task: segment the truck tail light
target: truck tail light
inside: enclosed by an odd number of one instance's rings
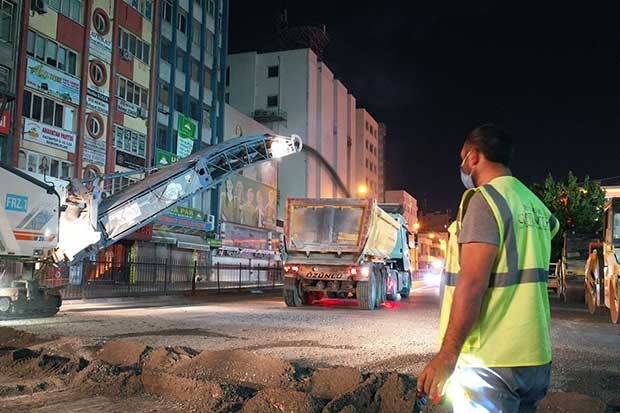
[[[358,268],[356,267],[349,267],[348,270],[349,275],[353,276],[358,274]]]
[[[367,276],[369,275],[370,269],[369,267],[362,267],[361,270],[361,274],[366,277]]]
[[[296,265],[287,265],[283,267],[286,274],[287,273],[291,273],[298,274],[300,270],[300,266]]]

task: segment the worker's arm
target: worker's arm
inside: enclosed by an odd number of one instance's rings
[[[496,245],[478,242],[462,244],[461,249],[461,269],[454,293],[452,306],[446,331],[440,351],[426,367],[418,378],[418,389],[422,390],[432,399],[443,393],[443,387],[454,369],[462,347],[472,328],[478,319],[480,312],[483,297],[488,287],[491,270],[498,250]]]
[[[424,369],[418,379],[418,389],[424,391],[432,399],[443,392],[443,387],[455,368],[462,346],[479,317],[483,298],[488,287],[490,276],[498,251],[500,240],[498,225],[487,203],[480,194],[475,194],[469,203],[458,238],[460,246],[460,269],[452,299],[452,303],[447,327],[439,353],[432,360]]]

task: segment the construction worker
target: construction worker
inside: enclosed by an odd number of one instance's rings
[[[418,376],[418,390],[435,400],[445,393],[456,412],[533,412],[548,390],[551,369],[550,312],[547,288],[547,275],[550,259],[551,240],[558,230],[560,224],[540,200],[522,183],[512,175],[509,166],[512,154],[512,140],[506,132],[494,125],[482,125],[469,133],[461,150],[461,179],[467,189],[462,197],[456,221],[450,226],[440,323],[440,350]]]

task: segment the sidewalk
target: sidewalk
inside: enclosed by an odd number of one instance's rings
[[[72,299],[64,300],[61,309],[62,312],[78,312],[89,311],[138,308],[170,307],[203,305],[212,302],[224,302],[236,300],[243,300],[243,301],[265,297],[277,297],[281,296],[281,289],[270,289],[266,290],[227,290],[219,292],[207,291],[198,291],[193,295],[189,292],[167,295],[156,295],[106,298]]]

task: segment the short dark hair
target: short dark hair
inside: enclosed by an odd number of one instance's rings
[[[465,143],[473,147],[483,153],[486,158],[490,161],[500,163],[509,167],[512,158],[513,150],[513,142],[511,136],[503,129],[493,124],[484,124],[472,130],[467,136]]]

